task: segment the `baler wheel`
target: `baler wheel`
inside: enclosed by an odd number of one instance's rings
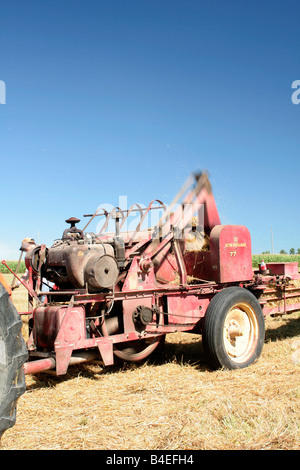
[[[165,336],[163,335],[156,338],[152,338],[148,340],[139,340],[125,343],[114,346],[114,354],[120,359],[126,362],[138,362],[142,361],[151,355],[155,351],[158,346],[162,344]]]
[[[228,369],[236,369],[248,367],[260,356],[264,344],[265,328],[264,317],[259,303],[254,295],[249,291],[244,288],[238,287],[230,287],[222,290],[214,296],[208,308],[206,313],[203,333],[202,337],[204,350],[209,364],[213,369],[223,368]]]
[[[25,377],[23,369],[23,365],[26,361],[28,356],[27,349],[21,333],[22,321],[16,309],[9,298],[9,294],[0,282],[0,439],[5,430],[15,425],[16,417],[16,407],[17,399],[24,393],[26,388],[25,381]]]

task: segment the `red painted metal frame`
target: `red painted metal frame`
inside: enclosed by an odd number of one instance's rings
[[[254,292],[259,299],[264,314],[285,313],[300,308],[297,290],[282,284],[288,276],[293,279],[300,277],[297,273],[298,267],[291,263],[278,266],[274,264],[267,266],[270,276],[263,276],[253,273],[252,266],[251,238],[247,227],[236,225],[221,225],[214,198],[206,175],[202,175],[197,180],[196,186],[186,194],[183,203],[191,205],[193,211],[202,207],[205,233],[209,236],[209,251],[186,252],[184,240],[175,238],[175,228],[179,223],[181,230],[185,230],[185,223],[181,223],[181,211],[180,206],[173,214],[170,206],[163,216],[169,220],[168,229],[162,239],[152,239],[148,230],[140,230],[145,217],[156,201],[163,208],[161,201],[157,200],[151,202],[146,211],[132,205],[127,214],[121,212],[122,226],[131,212],[135,210],[140,211],[141,219],[134,233],[124,234],[125,246],[125,270],[120,276],[114,288],[108,292],[90,293],[85,289],[55,290],[48,292],[38,291],[42,281],[38,275],[34,290],[33,274],[29,265],[30,283],[25,285],[29,293],[30,305],[36,300],[36,307],[30,309],[30,335],[28,341],[28,347],[31,361],[24,366],[25,373],[34,373],[55,368],[57,375],[65,374],[70,364],[92,359],[99,354],[105,366],[114,364],[114,349],[119,345],[146,340],[153,341],[156,345],[165,334],[178,331],[201,333],[206,311],[213,296],[222,289],[231,285],[240,285]],[[92,324],[91,308],[103,306],[104,310],[122,302],[123,331],[116,331],[112,334],[107,333],[105,323],[105,313]],[[272,293],[270,282],[275,283],[276,300],[295,297],[295,304],[285,304],[276,308],[268,308],[265,301],[260,299],[262,292]],[[154,312],[153,319],[141,328],[137,328],[132,315],[140,306],[150,309]],[[121,211],[116,207],[111,213],[102,212],[106,217],[104,228],[113,215]],[[87,336],[86,325],[87,320],[93,327],[89,336]],[[196,278],[196,283],[189,284],[187,278],[192,275]],[[109,234],[97,235],[105,242],[111,235]],[[84,228],[97,216],[102,213],[98,209]],[[278,298],[278,291],[282,293],[282,297]]]
[[[105,366],[113,365],[114,361],[113,352],[114,346],[124,342],[137,341],[147,338],[157,338],[168,333],[180,331],[201,333],[201,324],[208,306],[213,295],[221,290],[225,286],[214,283],[207,283],[199,285],[174,286],[170,285],[159,287],[150,286],[142,289],[127,290],[114,293],[114,301],[123,301],[124,309],[124,332],[104,337],[85,338],[85,332],[84,328],[85,316],[83,305],[107,301],[112,299],[112,295],[80,293],[74,295],[72,305],[60,307],[59,317],[62,321],[58,328],[54,343],[56,375],[65,374],[71,362],[73,352],[77,350],[97,349]],[[166,298],[168,308],[167,323],[150,322],[142,332],[136,331],[132,318],[132,313],[138,305],[149,306],[160,305],[160,320],[167,313],[162,310],[160,299]],[[24,368],[27,373],[35,373],[41,370],[53,369],[53,359],[46,358],[39,361],[35,361]],[[293,304],[270,308],[265,308],[263,300],[261,304],[264,315],[282,313],[286,313],[300,309],[300,302]],[[272,293],[272,289],[268,289],[267,284],[252,284],[253,290]],[[282,299],[300,295],[295,288],[290,290],[284,289]],[[45,330],[50,336],[52,331],[48,324]],[[39,316],[40,306],[34,312],[34,316]],[[274,297],[277,301],[281,299]]]

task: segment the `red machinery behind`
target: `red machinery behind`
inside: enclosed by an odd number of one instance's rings
[[[267,265],[263,274],[252,270],[251,236],[246,226],[221,224],[209,181],[205,172],[190,179],[168,209],[158,200],[151,202],[146,210],[134,205],[126,212],[117,207],[109,213],[99,210],[89,215],[90,219],[83,230],[77,228],[78,219],[72,218],[67,220],[71,225],[51,247],[38,246],[25,258],[29,274],[29,283],[23,283],[28,290],[29,302],[29,338],[27,344],[30,359],[24,366],[26,374],[55,369],[58,375],[65,374],[70,364],[101,358],[105,366],[112,365],[116,357],[126,361],[140,361],[149,356],[163,340],[166,334],[179,331],[201,334],[208,363],[213,367],[239,368],[248,366],[260,356],[264,340],[264,315],[269,314],[285,313],[299,309],[298,263],[274,263]],[[154,208],[163,212],[154,229],[142,229],[146,218]],[[140,212],[140,219],[135,230],[121,232],[132,212]],[[85,231],[91,221],[100,216],[105,218],[104,225],[97,234]],[[106,233],[110,219],[115,219],[115,233]]]

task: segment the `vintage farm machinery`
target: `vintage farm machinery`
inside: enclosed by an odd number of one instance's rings
[[[179,331],[201,334],[208,363],[213,368],[243,368],[253,363],[261,353],[264,341],[264,317],[269,314],[283,314],[300,309],[298,263],[273,263],[257,271],[252,268],[251,238],[247,227],[239,225],[222,225],[206,172],[191,176],[169,207],[165,207],[159,200],[152,201],[146,209],[134,204],[127,211],[117,207],[110,211],[99,209],[94,213],[86,215],[89,219],[83,229],[78,228],[79,219],[71,218],[66,221],[70,226],[50,248],[43,245],[36,246],[26,254],[25,260],[29,275],[28,281],[21,281],[28,291],[29,312],[19,312],[28,316],[28,338],[27,343],[28,359],[23,366],[24,373],[31,374],[51,370],[58,375],[66,374],[69,365],[94,360],[101,360],[105,367],[114,364],[115,358],[136,362],[147,358],[164,340],[166,334]],[[124,230],[132,214],[140,214],[135,230]],[[160,213],[154,226],[144,226],[147,219],[155,209]],[[96,232],[86,231],[91,223],[100,220],[104,222]],[[109,229],[113,221],[114,229]]]

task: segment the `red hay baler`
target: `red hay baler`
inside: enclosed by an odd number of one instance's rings
[[[269,314],[281,314],[299,310],[298,263],[268,263],[265,271],[253,270],[250,233],[244,225],[222,225],[206,172],[191,177],[168,208],[158,200],[152,201],[146,209],[134,204],[127,211],[117,207],[110,211],[99,209],[94,213],[85,215],[90,218],[83,229],[77,228],[80,220],[72,217],[66,221],[70,226],[50,248],[40,245],[27,252],[25,260],[29,275],[28,281],[22,281],[28,292],[29,310],[20,314],[29,315],[28,360],[23,367],[26,374],[52,370],[58,375],[66,374],[69,365],[97,359],[107,366],[114,364],[115,358],[136,362],[144,360],[162,343],[167,333],[184,332],[202,335],[204,351],[210,367],[235,369],[250,366],[260,355],[263,347],[265,330],[264,317]],[[146,220],[155,208],[160,215],[154,227],[144,227]],[[140,218],[134,230],[123,230],[132,214],[139,214]],[[101,219],[105,221],[97,233],[87,231],[89,224]],[[114,231],[107,231],[113,221]]]

